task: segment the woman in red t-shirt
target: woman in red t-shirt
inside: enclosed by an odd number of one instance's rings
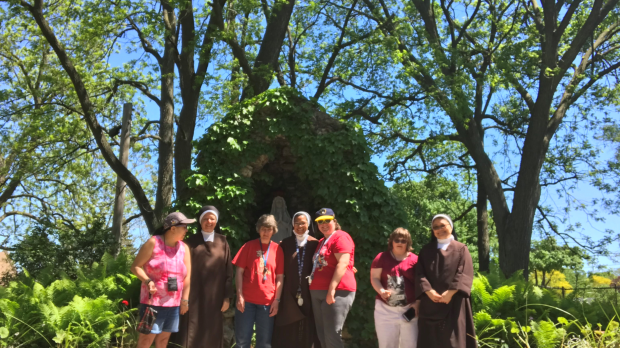
[[[403,228],[397,228],[390,235],[388,241],[388,251],[379,253],[373,261],[370,272],[371,284],[377,293],[374,314],[376,330],[380,348],[416,347],[418,330],[417,317],[409,321],[402,316],[411,306],[415,307],[415,267],[419,258],[411,250],[412,241],[409,231]]]
[[[256,343],[255,348],[270,348],[275,315],[277,314],[282,289],[284,268],[284,255],[278,244],[271,241],[271,237],[277,232],[277,223],[273,215],[266,214],[261,216],[256,224],[256,228],[261,238],[246,242],[238,252],[232,262],[236,267],[236,280],[237,298],[235,314],[235,330],[236,348],[250,348],[254,325],[256,330]]]
[[[324,208],[316,212],[316,221],[320,230],[325,237],[320,240],[313,259],[313,270],[309,278],[312,306],[318,335],[322,348],[343,348],[341,333],[345,320],[355,298],[356,282],[353,269],[355,245],[350,235],[341,229],[336,219],[333,210],[329,208]]]

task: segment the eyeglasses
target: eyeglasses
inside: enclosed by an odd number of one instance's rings
[[[327,220],[323,220],[317,221],[317,224],[327,224],[331,222],[332,220],[333,222],[333,219],[329,219]]]
[[[444,224],[440,225],[432,226],[432,230],[437,231],[445,228],[449,225],[447,224]]]
[[[407,243],[406,239],[395,239],[394,238],[393,243],[403,244],[407,244]]]
[[[303,222],[299,223],[294,223],[295,226],[300,226],[307,225],[307,222]]]

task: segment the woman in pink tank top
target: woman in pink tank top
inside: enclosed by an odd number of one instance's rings
[[[179,315],[185,314],[188,310],[191,266],[190,261],[190,252],[188,246],[182,242],[187,231],[187,224],[194,223],[195,219],[187,219],[182,213],[171,213],[165,219],[162,227],[142,246],[131,267],[132,272],[142,281],[140,300],[140,319],[149,305],[158,312],[150,334],[140,334],[137,348],[150,347],[154,339],[157,348],[166,348],[171,333],[178,331]]]

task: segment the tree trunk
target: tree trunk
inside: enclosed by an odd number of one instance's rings
[[[295,4],[295,0],[286,0],[278,3],[274,7],[269,19],[258,54],[257,54],[252,71],[256,78],[256,83],[245,88],[242,95],[242,99],[258,95],[266,91],[271,84],[273,72],[275,71],[282,45],[284,41],[291,15]]]
[[[176,27],[176,16],[172,7],[162,0],[164,22],[171,24],[166,29],[164,51],[160,65],[161,81],[160,133],[159,134],[160,138],[158,150],[159,154],[158,165],[158,182],[156,194],[155,213],[155,217],[159,226],[163,222],[164,214],[171,204],[173,188],[173,162],[174,154],[173,150],[174,136],[174,81],[175,77],[174,64],[174,59],[175,51],[172,38]]]
[[[193,141],[201,89],[204,82],[206,71],[210,62],[214,40],[215,33],[218,29],[217,25],[218,17],[223,16],[220,10],[225,4],[227,0],[218,0],[219,5],[213,7],[207,30],[204,35],[198,60],[198,66],[195,71],[195,57],[196,35],[192,1],[187,2],[185,9],[180,17],[182,49],[178,66],[180,77],[180,86],[183,105],[180,114],[174,148],[175,170],[174,174],[176,189],[176,197],[181,202],[188,202],[190,194],[185,180],[187,171],[191,170],[192,161]]]
[[[477,238],[478,250],[479,265],[478,272],[489,272],[490,255],[490,251],[488,227],[488,212],[486,191],[480,177],[478,177],[478,181],[477,210],[477,220],[478,240]]]
[[[545,281],[546,283],[546,271],[544,270],[542,270],[542,284],[541,282],[542,287],[545,287],[546,286]]]

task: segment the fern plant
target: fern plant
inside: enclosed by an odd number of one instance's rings
[[[137,336],[134,330],[136,309],[130,309],[121,304],[122,299],[137,304],[140,283],[129,271],[129,258],[122,254],[115,259],[105,254],[100,263],[79,270],[77,281],[66,278],[56,280],[45,287],[25,271],[18,280],[13,281],[5,288],[0,288],[0,347],[111,347],[132,346]]]

